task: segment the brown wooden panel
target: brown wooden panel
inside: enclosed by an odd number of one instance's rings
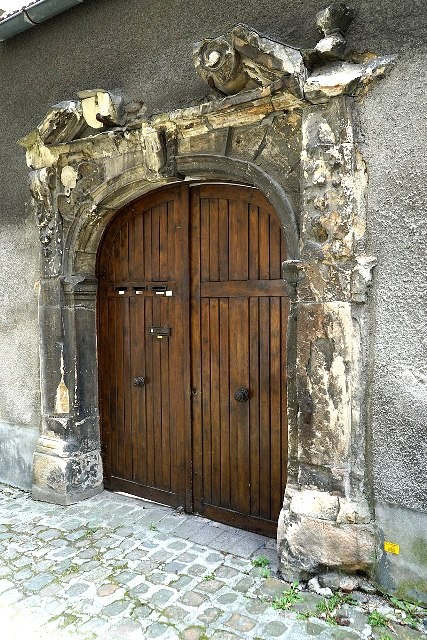
[[[196,512],[201,512],[203,508],[203,442],[202,419],[202,373],[200,364],[201,358],[200,296],[201,250],[201,241],[200,237],[201,221],[200,201],[198,188],[193,188],[191,192],[191,217],[190,221],[191,247],[190,265],[191,269],[191,295],[190,318],[191,344],[191,363],[192,437],[191,443],[192,453],[192,464],[193,470],[191,479],[193,488],[191,499],[193,507]]]
[[[286,289],[285,282],[281,279],[275,280],[237,280],[225,282],[202,282],[200,288],[200,294],[202,298],[207,297],[221,298],[222,297],[228,298],[237,297],[262,296],[277,296],[286,295]]]
[[[213,504],[221,504],[221,426],[220,408],[221,404],[220,391],[220,377],[221,373],[220,364],[220,332],[219,299],[214,299],[209,302],[210,351],[210,409],[211,439],[211,481],[212,491],[211,498]]]
[[[286,256],[282,230],[274,213],[264,198],[253,191],[233,186],[203,185],[194,190],[193,206],[201,211],[200,227],[195,220],[196,212],[192,211],[192,264],[193,294],[192,309],[194,328],[192,339],[192,366],[193,384],[200,380],[202,399],[194,396],[193,431],[194,460],[203,459],[203,464],[195,464],[194,502],[198,511],[222,521],[271,534],[282,502],[286,467],[283,430],[286,430],[286,407],[283,395],[285,364],[286,313],[281,312],[282,300],[286,300],[286,287],[281,277],[281,262]],[[237,403],[233,394],[240,387],[249,388],[250,394],[249,402]],[[203,483],[197,478],[201,472],[203,476]],[[216,235],[218,211],[218,241]],[[213,255],[217,245],[218,256]]]
[[[111,486],[127,482],[140,496],[170,495],[166,502],[185,505],[186,471],[185,425],[189,417],[188,397],[189,381],[188,304],[188,286],[182,280],[188,277],[188,189],[187,185],[164,190],[161,194],[152,194],[121,211],[112,222],[103,240],[98,266],[100,283],[98,305],[101,421],[106,424],[103,433],[107,479]],[[173,297],[160,296],[150,289],[151,283],[170,281]],[[149,335],[150,326],[171,326],[171,336],[159,340]],[[140,376],[145,378],[145,387],[134,387],[133,379]],[[122,296],[118,290],[118,284],[124,291]]]
[[[133,463],[133,472],[132,481],[147,484],[146,475],[147,446],[146,419],[146,398],[147,396],[145,387],[137,387],[132,384],[132,441]],[[131,379],[142,377],[146,378],[147,374],[144,359],[144,344],[140,337],[146,335],[145,316],[145,300],[140,296],[135,296],[131,308]]]
[[[250,338],[249,351],[249,389],[251,390],[250,407],[250,459],[251,507],[250,512],[252,516],[259,517],[260,513],[260,402],[258,388],[259,390],[259,302],[257,297],[252,297],[249,301],[249,334]]]
[[[270,519],[277,519],[279,515],[280,509],[283,501],[281,493],[282,479],[281,436],[281,399],[282,379],[281,374],[282,360],[281,356],[282,346],[281,317],[280,309],[281,307],[281,301],[279,297],[270,299],[270,321],[269,325],[270,357],[270,448],[270,484],[271,504]]]
[[[219,504],[226,508],[230,508],[231,504],[231,481],[230,458],[230,379],[230,351],[229,328],[229,303],[228,299],[219,299],[220,316],[219,333],[219,343],[220,375],[219,385],[220,401],[220,427],[221,455],[219,473],[220,477],[221,489],[220,494],[221,498]]]
[[[211,504],[212,496],[212,454],[211,431],[212,427],[210,411],[211,407],[210,387],[211,379],[210,317],[209,300],[205,300],[201,302],[201,342],[202,346],[201,357],[202,385],[201,384],[202,404],[202,462],[203,494],[204,500]]]
[[[248,280],[248,205],[244,200],[229,200],[229,280]]]
[[[218,242],[219,279],[221,281],[228,281],[229,277],[229,262],[228,258],[229,254],[229,221],[228,200],[220,198],[218,202],[219,235]]]
[[[271,507],[271,487],[270,478],[271,462],[270,433],[270,331],[270,320],[269,316],[270,300],[267,298],[259,298],[259,335],[260,345],[259,368],[260,423],[260,517],[270,519]]]
[[[251,204],[249,207],[249,270],[249,280],[259,280],[259,208]]]

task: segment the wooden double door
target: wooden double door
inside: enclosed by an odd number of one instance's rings
[[[267,200],[256,189],[224,184],[209,184],[194,186],[184,183],[149,194],[123,209],[107,228],[98,257],[99,294],[98,303],[98,332],[101,433],[106,487],[192,511],[246,529],[274,536],[286,481],[287,446],[286,397],[286,333],[288,301],[280,267],[286,256],[286,247],[279,221]]]

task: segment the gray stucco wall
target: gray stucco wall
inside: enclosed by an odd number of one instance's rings
[[[129,99],[144,99],[148,114],[198,102],[207,90],[193,70],[191,58],[192,43],[199,38],[219,34],[242,21],[273,37],[302,48],[312,46],[318,37],[313,25],[316,12],[328,3],[324,0],[289,0],[286,4],[278,0],[223,0],[216,10],[204,0],[172,0],[166,3],[152,0],[86,0],[83,4],[0,45],[0,111],[2,122],[2,143],[0,153],[1,192],[0,313],[0,440],[9,444],[9,458],[22,456],[23,486],[29,485],[32,445],[39,422],[38,337],[36,303],[38,252],[39,248],[37,230],[24,202],[28,199],[27,172],[22,151],[16,145],[16,140],[34,128],[52,104],[74,97],[79,89],[100,87],[119,90]],[[411,523],[405,509],[426,509],[422,449],[425,439],[427,398],[426,393],[427,360],[422,299],[425,294],[425,193],[422,175],[426,163],[421,159],[425,121],[420,73],[426,61],[419,49],[427,34],[426,6],[423,0],[414,1],[403,12],[401,0],[364,0],[352,3],[358,13],[348,33],[349,49],[399,54],[397,65],[390,78],[380,83],[360,106],[364,153],[369,171],[368,213],[370,240],[369,253],[378,256],[372,296],[373,323],[371,328],[374,357],[371,361],[370,423],[372,474],[379,521],[386,538],[397,533],[389,530],[381,505],[389,503],[402,507],[402,536]],[[0,480],[17,483],[18,474],[11,472]],[[16,439],[9,437],[15,424]]]
[[[424,87],[420,79],[420,71],[427,63],[425,51],[415,49],[401,55],[396,68],[386,82],[380,84],[365,101],[361,111],[364,156],[368,167],[368,204],[369,252],[378,258],[372,293],[372,345],[374,354],[370,386],[370,413],[373,479],[377,521],[384,539],[400,544],[400,555],[382,554],[380,578],[386,588],[396,589],[403,595],[427,599],[427,554],[420,554],[420,548],[427,549],[427,381],[426,284],[427,230],[425,222],[427,211],[426,171],[427,161],[427,138],[425,122]]]

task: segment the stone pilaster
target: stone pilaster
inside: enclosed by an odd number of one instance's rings
[[[365,213],[364,203],[365,171],[353,138],[352,105],[350,99],[338,98],[321,107],[308,109],[303,114],[301,261],[284,263],[284,274],[294,291],[292,307],[295,320],[295,366],[289,377],[293,386],[288,414],[290,422],[289,476],[278,529],[278,546],[284,574],[306,576],[333,568],[369,572],[375,561],[375,530],[366,486],[365,429],[363,420],[364,354],[364,303],[374,260],[364,255]]]
[[[33,498],[61,504],[68,504],[93,495],[102,490],[102,465],[100,455],[99,422],[97,403],[95,320],[96,280],[86,279],[83,275],[72,278],[67,283],[56,277],[43,280],[41,286],[39,310],[40,315],[41,343],[42,431],[34,455],[33,482]]]

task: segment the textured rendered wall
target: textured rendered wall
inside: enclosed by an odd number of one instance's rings
[[[369,252],[378,258],[372,294],[372,341],[374,352],[370,394],[370,412],[374,493],[377,506],[377,520],[384,538],[400,545],[400,555],[384,554],[381,566],[381,579],[387,587],[394,586],[404,595],[427,598],[427,472],[427,338],[426,325],[427,191],[426,187],[427,141],[425,114],[425,88],[419,72],[427,63],[426,53],[417,48],[399,56],[398,65],[389,78],[372,92],[361,110],[361,120],[364,143],[362,149],[368,168],[368,190]],[[424,513],[416,514],[409,510],[419,510]]]

